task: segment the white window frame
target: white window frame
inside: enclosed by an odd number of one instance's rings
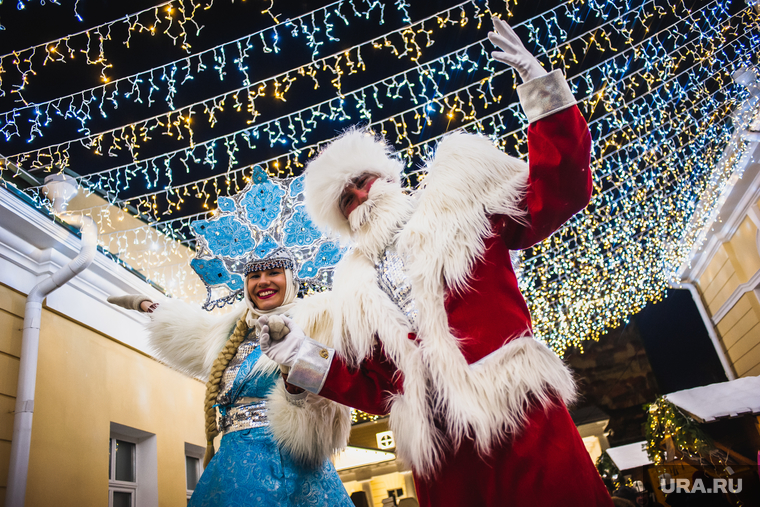
[[[113,496],[114,492],[128,492],[132,494],[132,501],[131,506],[135,507],[136,503],[136,495],[137,491],[136,488],[129,488],[117,486],[113,486],[109,483],[109,507],[113,507]]]
[[[133,443],[135,444],[135,483],[117,481],[109,477],[109,507],[113,507],[113,491],[134,491],[132,507],[158,507],[157,443],[155,434],[120,424],[110,422],[110,438]],[[111,462],[111,470],[115,475],[115,462]],[[112,460],[115,460],[115,453],[112,451]]]
[[[131,493],[131,507],[135,507],[138,487],[138,476],[137,472],[138,454],[138,443],[129,437],[125,437],[120,435],[116,435],[112,432],[110,439],[110,463],[109,467],[110,471],[109,478],[109,507],[113,507],[113,492],[120,492]],[[114,478],[116,473],[116,441],[128,442],[135,445],[133,460],[132,464],[134,471],[135,482],[117,480]]]
[[[205,454],[205,450],[203,447],[189,443],[185,443],[185,456],[198,459],[198,467],[197,474],[199,481],[204,469],[203,462]],[[193,494],[194,490],[187,489],[187,499],[189,500]],[[187,486],[187,458],[185,461],[186,465],[185,483]]]

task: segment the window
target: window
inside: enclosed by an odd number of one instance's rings
[[[199,446],[187,443],[185,443],[186,469],[186,477],[187,499],[189,500],[199,480],[203,470],[202,464],[205,451],[205,449]]]
[[[135,507],[135,500],[137,487],[136,474],[136,443],[111,437],[109,440],[109,507]]]
[[[391,449],[395,447],[395,444],[393,432],[389,430],[389,431],[380,432],[376,434],[376,438],[377,444],[380,449]]]
[[[109,440],[109,507],[158,507],[156,436],[147,432],[115,423],[111,423],[111,434]]]
[[[395,489],[387,490],[388,496],[388,498],[393,498],[394,500],[394,505],[397,505],[397,500],[403,496],[403,489],[401,488],[397,488],[399,489]]]

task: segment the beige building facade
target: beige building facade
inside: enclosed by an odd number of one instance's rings
[[[99,252],[89,268],[47,297],[41,314],[31,441],[25,499],[25,506],[186,506],[189,480],[201,473],[199,467],[205,445],[202,408],[205,389],[203,382],[185,376],[159,363],[148,353],[144,341],[144,316],[116,308],[104,301],[109,294],[148,293],[159,297],[158,291]],[[14,193],[0,186],[0,507],[5,505],[18,381],[26,296],[34,286],[76,256],[80,248],[80,238],[27,204]]]
[[[703,227],[701,240],[691,254],[688,263],[681,268],[679,275],[685,286],[691,289],[727,375],[729,379],[760,375],[760,88],[754,79],[749,84],[750,96],[741,112],[755,116],[747,130],[735,132],[735,141],[724,154],[721,164],[734,164],[734,174],[719,199],[719,204],[708,223]],[[742,154],[735,151],[737,146],[744,146]]]

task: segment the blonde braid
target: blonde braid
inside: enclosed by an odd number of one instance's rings
[[[219,433],[215,404],[220,390],[220,385],[223,373],[231,360],[235,355],[239,346],[245,338],[248,332],[249,328],[246,322],[246,317],[249,310],[246,310],[237,323],[234,331],[217,357],[213,364],[209,378],[206,384],[206,394],[204,406],[207,444],[204,460],[204,469],[215,454],[213,440]]]

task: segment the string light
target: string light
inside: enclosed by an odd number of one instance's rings
[[[675,456],[666,456],[666,451],[663,447],[663,440],[671,439],[674,449],[682,455],[699,460],[704,456],[708,456],[715,447],[712,441],[693,418],[684,413],[676,406],[664,397],[660,397],[654,402],[645,406],[647,413],[647,421],[644,426],[646,441],[646,450],[649,458],[656,465],[661,465],[674,459]]]
[[[375,415],[364,412],[355,409],[351,409],[351,423],[352,425],[366,422],[370,422],[375,421],[381,418],[382,416]]]
[[[95,108],[102,118],[123,106],[123,102],[152,105],[155,100],[154,95],[163,96],[169,111],[176,111],[174,100],[179,91],[178,87],[201,76],[207,70],[221,70],[220,62],[226,61],[228,53],[238,54],[232,60],[241,74],[241,88],[214,98],[218,100],[241,93],[246,88],[258,88],[250,83],[248,69],[254,58],[272,51],[266,44],[266,40],[274,38],[281,32],[287,33],[296,38],[304,38],[306,45],[312,52],[312,60],[318,59],[320,45],[325,42],[316,37],[323,32],[333,41],[339,40],[331,35],[331,19],[338,18],[348,23],[348,17],[368,18],[379,5],[375,2],[364,8],[355,5],[348,13],[343,13],[348,2],[340,0],[329,5],[275,25],[173,62],[72,94],[38,103],[29,103],[2,114],[3,124],[0,131],[8,141],[15,136],[23,136],[30,142],[42,134],[43,127],[49,129],[57,125],[56,118],[78,121],[80,131],[90,134],[88,126]],[[38,46],[50,48],[48,53],[57,54],[60,40]],[[397,8],[407,17],[405,3],[398,3]],[[27,124],[30,133],[22,133],[18,130]],[[324,29],[316,27],[318,17],[324,25]],[[294,71],[308,74],[311,70],[302,68]],[[257,37],[262,40],[261,47],[255,44]],[[29,48],[18,53],[22,54],[35,50]],[[313,26],[310,32],[307,26],[310,21]],[[170,6],[169,2],[156,7]],[[33,68],[30,63],[29,72],[33,74]],[[251,113],[256,118],[257,113],[254,109]],[[140,13],[130,16],[138,17]]]
[[[85,211],[110,231],[100,236],[103,248],[169,284],[156,270],[163,262],[177,270],[182,261],[167,261],[170,252],[193,242],[183,234],[192,218],[203,218],[215,208],[217,197],[237,193],[247,183],[253,163],[261,165],[271,176],[294,177],[327,140],[319,135],[362,121],[394,143],[406,164],[409,187],[425,177],[415,166],[447,131],[457,127],[487,135],[503,150],[527,158],[526,119],[518,104],[505,100],[520,81],[512,70],[490,60],[491,45],[485,39],[491,13],[482,0],[466,1],[412,23],[405,2],[395,2],[395,14],[386,16],[379,1],[350,4],[352,12],[336,3],[199,54],[77,94],[5,112],[0,130],[8,140],[24,135],[33,149],[8,158],[31,172],[52,166],[71,167],[84,155],[117,160],[120,165],[77,177],[84,187],[107,196],[111,202]],[[710,1],[692,10],[665,0],[634,0],[624,3],[597,0],[593,2],[570,1],[515,25],[545,63],[564,70],[594,137],[592,159],[594,190],[591,204],[551,237],[522,254],[521,285],[532,313],[535,334],[559,353],[620,324],[648,302],[661,299],[671,277],[692,251],[722,192],[736,175],[746,143],[733,134],[753,119],[734,113],[749,95],[730,78],[736,68],[758,66],[758,13],[751,8],[730,10],[730,2]],[[239,87],[192,104],[181,105],[182,85],[207,71],[229,80],[230,69],[238,70]],[[283,54],[289,32],[313,59],[265,79],[252,72],[254,57]],[[165,112],[118,128],[90,132],[95,117],[118,106],[165,103]],[[389,27],[383,35],[325,54],[354,21],[371,16],[404,20],[403,27]],[[42,134],[67,118],[77,122],[83,138],[40,148]],[[307,106],[273,118],[263,110],[292,100],[295,90],[331,89]],[[456,27],[477,35],[476,41],[443,55],[434,45]],[[126,209],[150,223],[121,231],[112,228]],[[236,118],[247,126],[204,139],[197,133],[223,127],[222,119]],[[376,66],[393,58],[405,68],[391,76]],[[129,254],[127,244],[159,244],[158,250]],[[589,54],[602,55],[592,68],[581,64]],[[26,191],[42,207],[45,203],[36,187]],[[726,164],[718,163],[728,148],[737,155]],[[140,158],[158,144],[166,147],[150,158]],[[356,78],[365,74],[383,76],[369,83]],[[179,240],[160,244],[158,235]]]
[[[0,68],[10,67],[16,71],[17,81],[10,81],[11,93],[18,95],[18,100],[29,106],[22,93],[29,81],[36,73],[34,69],[36,65],[44,66],[59,63],[64,63],[79,54],[84,54],[88,65],[101,66],[101,76],[107,83],[106,69],[111,67],[103,45],[106,39],[110,38],[111,31],[117,26],[126,25],[127,33],[124,43],[128,48],[133,33],[147,33],[152,36],[159,34],[168,36],[185,51],[190,52],[191,46],[187,40],[188,34],[185,27],[188,23],[195,24],[193,18],[197,5],[191,3],[191,8],[186,7],[185,0],[172,0],[101,25],[51,41],[0,56]],[[9,80],[0,74],[0,97],[4,97]],[[90,58],[94,47],[97,58]],[[173,11],[179,14],[176,18],[172,15]],[[195,25],[196,33],[201,29]]]
[[[422,51],[408,35],[425,32],[425,23],[430,23],[436,16],[427,18],[409,27],[398,29],[383,36],[382,42],[369,41],[318,59],[318,44],[315,37],[302,29],[306,24],[304,19],[312,19],[318,13],[326,22],[343,8],[343,1],[231,42],[220,45],[191,57],[115,81],[109,84],[38,104],[29,104],[24,108],[18,108],[3,114],[4,124],[0,129],[7,141],[21,134],[20,125],[29,124],[28,143],[42,135],[42,129],[54,127],[56,117],[79,121],[79,130],[87,135],[55,147],[45,147],[47,151],[60,152],[72,144],[92,145],[93,139],[103,135],[112,136],[115,143],[120,141],[120,130],[139,127],[151,132],[162,119],[175,113],[174,98],[177,92],[174,79],[167,77],[181,73],[181,83],[195,79],[203,71],[214,68],[221,72],[222,64],[213,65],[209,60],[226,61],[226,54],[233,46],[239,49],[235,61],[244,78],[244,86],[194,104],[185,106],[180,110],[193,114],[194,109],[203,107],[210,125],[216,123],[215,114],[222,102],[233,100],[242,106],[236,110],[252,116],[248,123],[253,123],[260,114],[256,108],[255,99],[271,94],[285,102],[288,89],[299,77],[314,80],[315,88],[320,86],[319,74],[328,74],[322,81],[330,81],[340,94],[342,76],[353,74],[366,68],[361,55],[362,48],[373,47],[388,49],[401,59],[408,51],[400,52],[397,47],[405,45],[417,48],[410,57],[413,61]],[[254,57],[255,53],[248,54],[257,35],[263,40],[284,29],[295,36],[307,33],[306,46],[312,50],[312,62],[254,83],[250,83],[246,63]],[[122,94],[125,98],[141,104],[147,100],[147,106],[153,105],[153,94],[164,93],[169,113],[142,120],[139,124],[128,125],[105,132],[90,134],[87,124],[93,119],[91,109],[97,109],[102,117],[119,107],[119,85],[130,90]],[[475,5],[475,15],[482,17],[485,13],[477,7],[478,0],[470,0],[448,9],[455,10]],[[368,17],[371,11],[354,8],[351,14],[356,17]],[[27,152],[16,155],[17,162],[24,163],[23,156],[35,153]],[[26,163],[36,167],[41,165],[37,159]],[[243,112],[241,97],[247,103]],[[192,67],[197,67],[198,72],[192,73]],[[377,8],[373,2],[369,9]],[[263,51],[271,50],[263,45]]]
[[[336,108],[342,114],[346,114],[345,99],[355,98],[359,103],[362,99],[356,99],[357,94],[365,95],[365,91],[371,88],[375,90],[374,97],[379,106],[377,88],[378,84],[387,88],[385,96],[396,99],[401,97],[398,92],[403,88],[397,79],[404,83],[409,91],[413,90],[412,82],[419,81],[423,92],[426,91],[427,85],[423,80],[427,80],[434,91],[431,101],[440,105],[441,97],[437,90],[434,79],[442,75],[449,79],[449,74],[460,70],[464,67],[463,62],[470,65],[469,73],[477,68],[476,59],[487,59],[488,52],[480,42],[452,54],[446,55],[425,66],[390,77],[343,97],[338,107],[334,107],[335,101],[329,100],[275,121],[280,122],[289,121],[288,129],[283,129],[282,125],[276,125],[278,133],[288,130],[293,130],[292,118],[311,113],[312,120],[315,116],[322,117],[327,114],[334,119]],[[99,143],[104,135],[114,135],[112,131],[69,142],[64,145],[59,145],[53,150],[49,148],[32,153],[38,156],[31,161],[32,167],[44,167],[54,158],[57,165],[66,165],[67,158],[60,156],[62,152],[67,152],[69,147],[77,142],[91,146],[97,142]],[[218,107],[217,103],[225,100],[227,96],[218,96],[211,101],[214,105],[206,106],[213,124],[214,112]],[[270,146],[281,140],[278,134],[272,135],[273,130],[264,125],[263,130],[270,134]],[[26,152],[14,157],[15,162],[20,165],[30,153]],[[486,80],[479,85],[478,93],[482,99],[486,94],[482,89],[483,84],[488,83],[490,89],[490,80]],[[303,138],[304,132],[298,137],[292,135],[289,139],[295,146]],[[421,93],[410,98],[415,102],[429,100]],[[162,124],[159,117],[144,121],[145,125],[154,121],[153,127],[158,124]],[[466,51],[474,47],[480,52],[471,57]],[[486,65],[486,71],[490,72],[492,76],[501,74],[496,72]],[[246,135],[249,131],[243,130],[229,135]],[[447,64],[447,68],[436,68],[432,66],[441,63]],[[121,132],[129,128],[133,132],[137,126],[133,125],[128,127],[122,127]],[[150,127],[142,126],[143,138]],[[212,144],[224,138],[211,139],[207,144]],[[416,78],[407,74],[415,71],[419,72]],[[364,112],[368,109],[362,105],[356,107]],[[426,118],[428,114],[421,114],[418,118]],[[321,108],[329,109],[329,113],[322,112]],[[368,112],[364,119],[371,119]],[[168,153],[175,156],[177,151]],[[496,99],[490,91],[491,99]],[[491,103],[486,101],[485,108]],[[232,158],[234,153],[228,153]],[[392,119],[395,124],[400,123]],[[418,129],[422,127],[418,123]],[[102,149],[97,153],[103,153]],[[470,109],[472,104],[470,99]]]

